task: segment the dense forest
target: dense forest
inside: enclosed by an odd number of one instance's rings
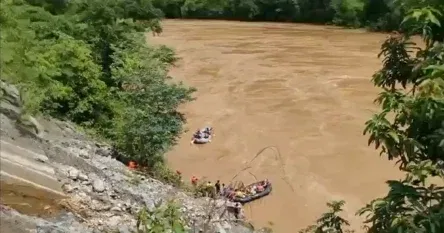
[[[382,31],[403,30],[399,26],[404,17],[409,11],[412,4],[416,0],[153,0],[153,4],[164,12],[165,17],[171,18],[221,19],[251,21],[272,21],[327,24],[332,24],[349,27],[367,27],[372,30]]]
[[[404,34],[396,34],[382,44],[380,56],[384,57],[382,67],[371,80],[382,92],[375,100],[381,107],[381,111],[366,123],[365,134],[369,136],[369,143],[375,146],[388,160],[396,160],[406,175],[405,179],[388,181],[389,191],[386,196],[372,201],[357,214],[366,216],[366,233],[444,233],[444,187],[438,183],[444,179],[444,2],[440,0],[376,0],[372,1],[342,0],[170,0],[2,0],[0,7],[1,80],[18,85],[22,94],[27,114],[42,114],[74,122],[100,137],[110,141],[122,152],[124,157],[155,168],[163,165],[163,154],[173,146],[183,130],[184,116],[176,110],[179,105],[192,100],[191,94],[196,90],[171,81],[167,69],[177,60],[172,50],[163,46],[156,47],[147,44],[145,35],[148,30],[160,28],[159,22],[162,17],[211,18],[327,23],[349,26],[368,26],[376,30],[402,30]],[[309,227],[302,232],[327,233],[343,233],[348,224],[347,220],[340,217],[343,201],[329,203],[330,211],[319,218],[315,225]],[[412,34],[420,34],[425,46],[418,47],[409,40]],[[432,179],[439,180],[434,185]]]

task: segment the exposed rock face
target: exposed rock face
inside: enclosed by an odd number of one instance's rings
[[[21,119],[21,102],[18,90],[13,86],[1,82],[1,89],[3,93],[1,101],[1,137],[13,144],[31,150],[40,155],[36,160],[51,166],[56,170],[55,175],[63,184],[62,188],[69,198],[63,201],[69,211],[54,219],[44,219],[23,215],[9,208],[2,206],[2,221],[11,223],[16,228],[15,232],[92,232],[134,232],[136,224],[135,215],[144,206],[152,210],[157,203],[173,199],[181,204],[181,210],[191,232],[197,232],[206,225],[207,232],[220,232],[245,233],[253,231],[241,224],[235,223],[233,216],[225,211],[224,201],[210,204],[211,200],[205,199],[196,199],[173,187],[157,180],[138,175],[132,172],[123,164],[110,156],[113,152],[109,146],[92,141],[82,134],[76,131],[73,125],[55,120],[36,119],[31,117],[27,118],[27,125],[23,126]],[[211,215],[211,222],[207,223],[208,215]],[[24,128],[28,133],[23,134]],[[135,178],[139,182],[132,182]]]
[[[6,83],[0,80],[1,92],[0,112],[2,116],[1,122],[2,127],[6,117],[13,121],[12,122],[17,130],[18,130],[23,134],[28,134],[35,137],[39,138],[43,136],[43,128],[35,118],[30,116],[26,116],[22,114],[22,101],[18,89],[14,86]],[[3,126],[2,130],[3,131]]]

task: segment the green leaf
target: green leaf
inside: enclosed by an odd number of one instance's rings
[[[400,141],[398,134],[394,131],[389,131],[387,134],[397,143],[401,142]]]

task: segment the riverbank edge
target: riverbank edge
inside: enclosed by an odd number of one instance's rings
[[[161,206],[169,205],[170,201],[179,202],[178,210],[181,214],[180,218],[188,228],[201,228],[207,225],[208,230],[217,228],[234,233],[249,233],[256,232],[250,223],[237,221],[229,212],[222,217],[226,209],[224,201],[205,198],[196,198],[187,186],[177,187],[160,181],[150,174],[130,169],[116,159],[113,149],[110,145],[93,139],[93,136],[78,130],[76,126],[71,123],[54,119],[49,117],[29,117],[26,125],[19,123],[18,118],[21,114],[21,106],[11,103],[19,103],[20,97],[17,87],[2,82],[1,90],[6,98],[1,98],[1,135],[6,144],[10,145],[7,149],[12,153],[27,159],[35,163],[40,163],[53,172],[53,176],[60,182],[63,191],[67,198],[54,197],[53,199],[63,200],[63,207],[69,215],[63,214],[57,218],[46,218],[41,216],[25,215],[7,207],[2,203],[2,220],[25,222],[20,227],[25,231],[36,227],[42,229],[52,230],[57,229],[63,232],[76,232],[80,230],[93,233],[96,228],[101,232],[116,229],[120,232],[129,232],[136,227],[136,218],[144,207],[152,211]],[[36,155],[34,159],[19,153],[25,150]],[[46,206],[41,212],[54,210],[51,206]],[[204,220],[211,216],[211,222]],[[25,197],[30,193],[23,193]],[[108,218],[114,220],[109,223]],[[159,206],[155,203],[164,203]],[[33,186],[36,190],[40,187]]]

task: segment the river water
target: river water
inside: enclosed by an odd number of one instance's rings
[[[259,226],[270,226],[278,233],[292,233],[312,223],[326,208],[325,203],[330,200],[346,199],[345,214],[355,227],[360,220],[353,214],[368,201],[387,192],[384,180],[400,177],[394,164],[378,156],[379,152],[367,146],[367,137],[362,135],[364,123],[378,108],[371,103],[379,91],[370,84],[371,75],[381,66],[377,56],[380,46],[386,35],[369,33],[362,30],[349,30],[328,26],[319,26],[296,24],[227,22],[223,21],[195,21],[169,20],[164,23],[164,32],[160,37],[148,38],[151,42],[165,44],[174,48],[181,59],[170,72],[174,78],[197,88],[196,100],[181,107],[186,115],[190,131],[184,135],[177,146],[168,155],[168,160],[172,167],[181,171],[186,179],[194,175],[227,183],[246,166],[251,167],[240,173],[236,180],[249,183],[257,179],[269,178],[273,183],[273,193],[267,197],[245,206],[246,216]],[[189,141],[193,130],[209,124],[215,128],[216,136],[210,145],[190,146]],[[275,146],[266,150],[252,162],[248,164],[262,148]]]

